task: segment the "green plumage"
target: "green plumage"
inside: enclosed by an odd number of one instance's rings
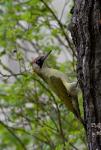
[[[60,71],[57,70],[52,68],[45,67],[43,64],[46,58],[47,58],[50,53],[50,52],[44,56],[37,57],[36,60],[35,58],[31,64],[33,65],[33,71],[43,79],[48,85],[52,90],[61,100],[66,106],[68,109],[69,110],[74,113],[74,114],[81,122],[84,126],[85,127],[84,121],[83,121],[81,117],[79,108],[78,99],[77,94],[78,96],[77,89],[77,84],[76,82],[70,83],[69,83],[66,75]]]
[[[37,70],[37,73],[48,85],[60,99],[61,99],[68,109],[74,113],[76,113],[77,116],[81,115],[80,114],[78,101],[77,96],[76,82],[74,83],[69,83],[67,82],[68,80],[66,76],[66,75],[59,71],[58,70],[46,67],[41,68],[38,72]]]

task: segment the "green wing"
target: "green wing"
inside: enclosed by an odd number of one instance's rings
[[[62,79],[62,78],[58,76],[59,77],[55,76],[57,77],[53,76],[51,76],[49,80],[50,80],[51,86],[56,95],[60,98],[69,110],[74,113],[75,116],[79,119],[81,123],[85,126],[83,119],[81,118],[79,106],[78,99],[77,95],[73,93],[75,90],[72,89],[73,91],[71,92],[71,84],[67,83],[65,79]],[[71,94],[72,93],[72,96]]]
[[[66,86],[65,87],[65,83],[66,81],[59,77],[51,76],[50,78],[51,86],[56,95],[62,100],[68,109],[74,113],[75,110],[72,103],[72,97],[69,93]]]

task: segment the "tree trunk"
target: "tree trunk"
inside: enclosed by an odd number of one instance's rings
[[[101,0],[75,0],[75,3],[73,15],[71,27],[71,33],[77,52],[77,70],[78,80],[83,94],[84,110],[84,118],[86,126],[88,143],[89,150],[101,150]]]

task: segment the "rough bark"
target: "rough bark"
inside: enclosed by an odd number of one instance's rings
[[[78,79],[81,89],[83,93],[84,109],[84,118],[86,125],[88,144],[89,150],[100,150],[101,148],[101,0],[75,0],[75,3],[73,15],[71,27],[71,33],[77,52],[77,69]]]

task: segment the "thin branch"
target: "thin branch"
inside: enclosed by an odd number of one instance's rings
[[[65,136],[63,130],[61,118],[61,114],[59,108],[57,107],[58,120],[60,131],[61,136],[63,141],[64,148],[63,149],[65,150],[65,145],[66,147],[65,140]]]
[[[73,147],[74,150],[80,150],[70,142],[69,143],[71,147]]]
[[[41,81],[33,77],[33,79],[37,81],[46,91],[50,94],[56,106],[57,109],[57,105],[58,105],[52,92],[43,84],[42,83]],[[51,118],[51,119],[53,122],[57,130],[58,131],[59,131],[58,127],[54,120]]]
[[[61,44],[67,49],[69,48],[62,40],[59,36],[58,34],[56,37],[57,39],[60,43]]]
[[[27,52],[34,53],[34,51],[27,48],[23,46],[18,43],[17,42],[18,47],[22,49]]]
[[[41,124],[40,119],[36,118],[33,118],[33,120],[27,117],[27,114],[20,114],[22,118],[23,116],[24,120],[25,118],[26,120],[29,124],[32,123],[38,122],[38,126],[39,125],[42,127],[44,127],[44,125],[47,126],[52,133],[58,135],[57,132],[58,131],[54,128],[48,125],[46,125],[48,124],[43,121]],[[31,128],[32,130],[32,127]]]
[[[4,68],[3,69],[9,72],[10,74],[11,75],[7,75],[0,72],[0,73],[3,77],[7,77],[8,78],[12,76],[13,76],[17,79],[18,79],[16,75],[16,74],[13,73],[12,70],[2,63],[1,59],[0,61],[0,65]]]
[[[65,32],[63,24],[61,22],[55,14],[54,12],[48,5],[44,0],[40,0],[46,7],[51,13],[52,14],[54,18],[57,22],[65,38],[70,48],[71,49],[74,56],[77,57],[76,53],[75,52],[74,47],[72,45],[66,32]]]
[[[21,140],[10,128],[11,127],[9,127],[0,120],[0,124],[9,131],[10,134],[18,141],[21,146],[22,146],[23,150],[27,150],[24,144]]]
[[[25,71],[24,72],[18,73],[15,74],[15,73],[7,75],[8,74],[2,74],[4,73],[0,72],[0,75],[3,75],[1,76],[9,78],[13,76],[16,78],[17,76],[24,75]]]
[[[35,135],[31,134],[23,129],[19,129],[23,132],[31,136],[39,141],[41,141],[41,142],[46,144],[49,145],[52,150],[55,150],[55,146],[53,145],[52,144],[54,143],[51,144],[49,140],[47,142],[46,138],[47,139],[46,137],[43,139],[38,136],[34,134]],[[16,128],[15,128],[13,129],[18,130],[20,130]],[[45,139],[45,140],[44,141],[44,139]]]
[[[12,129],[17,131],[18,130],[19,130],[25,133],[26,134],[31,136],[35,138],[39,141],[41,141],[41,142],[46,144],[49,145],[49,143],[46,141],[42,139],[37,136],[30,133],[24,129],[20,128],[17,128],[13,127],[15,128],[11,127]],[[74,150],[80,150],[74,146],[70,141],[69,143],[71,147],[73,147]],[[51,145],[50,145],[51,149],[53,146],[51,148]]]
[[[3,68],[4,69],[10,73],[11,74],[3,74],[0,70],[0,75],[4,77],[9,78],[13,76],[14,77],[17,79],[18,79],[17,76],[24,75],[26,75],[24,74],[31,71],[29,70],[27,70],[17,73],[12,72],[12,70],[2,63],[0,59],[0,64]]]
[[[69,1],[66,2],[66,0],[65,1],[61,14],[60,19],[61,21],[66,7]]]

